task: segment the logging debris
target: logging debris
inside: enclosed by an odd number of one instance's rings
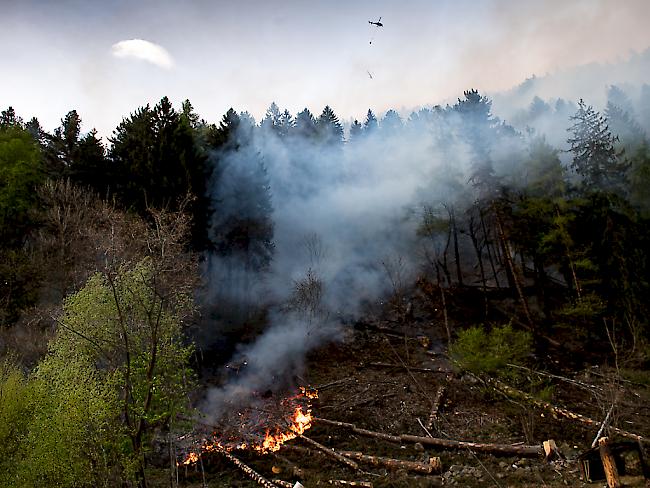
[[[487,453],[497,455],[511,455],[525,457],[539,457],[543,456],[544,452],[542,445],[536,446],[523,445],[519,446],[514,446],[510,444],[504,444],[480,443],[411,435],[406,434],[394,435],[376,432],[360,428],[353,424],[341,422],[320,418],[314,418],[313,420],[318,423],[340,427],[348,429],[358,434],[376,438],[395,443],[415,443],[447,449],[470,449],[477,452]]]

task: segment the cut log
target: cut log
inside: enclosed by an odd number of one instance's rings
[[[284,488],[294,488],[294,483],[292,483],[279,479],[273,479],[272,482],[279,487]]]
[[[441,403],[444,395],[445,389],[445,385],[440,385],[437,390],[433,402],[432,407],[429,418],[426,425],[427,430],[431,431],[435,423],[438,419],[438,415]]]
[[[423,437],[412,435],[403,434],[397,435],[392,435],[359,428],[353,424],[340,422],[319,418],[313,418],[314,422],[318,422],[323,424],[347,428],[360,435],[376,438],[396,443],[419,443],[426,445],[447,449],[469,449],[476,452],[480,452],[498,455],[506,455],[526,457],[541,457],[544,453],[542,446],[527,446],[529,445],[516,446],[505,444],[480,443],[437,438],[431,437]]]
[[[376,362],[372,362],[365,365],[366,366],[377,368],[398,369],[406,369],[410,371],[427,373],[446,374],[453,373],[453,371],[448,369],[435,368],[428,368],[414,367],[406,365],[387,363]],[[359,366],[363,367],[364,363]]]
[[[243,472],[250,478],[255,481],[260,485],[266,488],[279,488],[274,484],[261,475],[241,461],[229,452],[217,446],[216,445],[215,450],[221,454]]]
[[[334,480],[328,480],[328,483],[333,486],[352,487],[373,488],[373,484],[371,482],[361,481],[356,481]]]
[[[334,459],[342,463],[355,470],[359,471],[360,469],[358,464],[352,460],[339,454],[333,450],[303,435],[300,435],[299,438],[303,440],[318,449],[325,454]]]
[[[339,451],[340,454],[344,456],[360,462],[393,470],[403,470],[425,474],[438,474],[442,471],[440,457],[431,457],[428,463],[402,460],[390,458],[368,455],[358,451]]]
[[[608,437],[601,437],[598,442],[600,454],[607,482],[609,488],[620,488],[621,484],[619,479],[617,466],[611,450],[608,444]]]

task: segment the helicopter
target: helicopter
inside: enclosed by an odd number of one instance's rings
[[[377,27],[383,27],[383,24],[381,22],[381,17],[379,17],[378,21],[374,22],[372,21],[368,21],[368,23],[376,26]]]

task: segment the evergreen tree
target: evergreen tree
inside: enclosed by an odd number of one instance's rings
[[[605,115],[612,133],[616,137],[620,147],[628,153],[633,154],[639,146],[645,142],[646,138],[645,132],[641,128],[629,111],[627,111],[609,100],[605,111]]]
[[[209,158],[213,168],[210,184],[212,203],[209,233],[211,245],[218,256],[234,259],[243,265],[247,271],[260,271],[266,269],[270,263],[274,247],[271,196],[267,172],[262,157],[253,144],[252,131],[254,123],[250,117],[244,114],[239,115],[231,108],[224,116],[215,135],[221,146],[214,146]]]
[[[40,149],[29,132],[16,125],[8,125],[0,129],[0,240],[1,246],[20,242],[26,230],[30,224],[30,212],[35,205],[36,201],[35,187],[43,178]]]
[[[613,85],[608,88],[607,95],[607,99],[608,103],[620,108],[623,112],[627,112],[632,118],[634,115],[634,111],[631,100],[625,92],[620,88],[615,85]]]
[[[475,89],[464,92],[464,99],[459,98],[457,103],[450,109],[460,116],[460,135],[469,145],[473,153],[471,181],[484,192],[493,193],[497,185],[497,181],[491,158],[491,151],[493,146],[497,141],[497,133],[495,129],[498,124],[498,119],[494,118],[491,112],[491,102],[488,98],[483,96]]]
[[[0,128],[15,127],[22,127],[23,123],[22,118],[18,117],[14,109],[10,106],[5,110],[0,113]]]
[[[363,127],[364,133],[368,135],[374,133],[378,128],[378,122],[376,117],[370,108],[367,113],[365,121]]]
[[[306,140],[310,140],[315,138],[317,132],[315,119],[310,111],[306,107],[304,110],[298,113],[295,120],[294,129],[293,133],[302,138]]]
[[[568,140],[570,151],[574,155],[571,166],[583,179],[583,183],[588,190],[622,190],[625,179],[626,165],[620,161],[614,145],[615,139],[609,130],[606,119],[581,99],[578,106],[578,111],[571,118],[573,125],[568,129],[572,135]]]
[[[195,112],[193,107],[189,99],[187,99],[182,103],[181,116],[192,129],[197,129],[201,125],[201,121],[199,115]]]
[[[363,132],[363,128],[361,124],[359,123],[357,119],[355,119],[350,128],[350,132],[349,137],[350,142],[354,142],[359,139],[362,136]]]
[[[282,138],[288,137],[294,127],[294,120],[290,112],[285,109],[279,118],[277,128],[277,134]]]
[[[275,102],[272,103],[267,110],[264,117],[259,125],[263,129],[277,133],[279,125],[280,125],[281,113],[279,108]]]
[[[396,111],[391,109],[387,111],[384,117],[381,122],[381,128],[382,132],[388,136],[393,136],[399,134],[399,133],[403,127],[403,124],[400,116]]]
[[[40,123],[36,117],[31,118],[25,125],[25,129],[31,134],[35,141],[37,141],[41,147],[45,147],[45,137],[46,135],[40,124]]]
[[[192,240],[195,246],[200,247],[205,243],[205,223],[207,216],[207,202],[201,198],[205,193],[205,185],[207,177],[204,152],[198,146],[200,132],[191,126],[196,119],[189,104],[185,104],[184,113],[175,111],[168,98],[164,97],[153,109],[148,105],[139,109],[121,122],[110,139],[112,145],[108,155],[113,165],[115,190],[126,205],[143,213],[149,205],[156,208],[167,207],[177,210],[177,206],[189,193],[198,198],[190,209],[195,221]]]
[[[327,146],[333,146],[342,144],[344,131],[338,117],[328,104],[323,110],[317,122],[317,129],[320,141]]]
[[[548,104],[539,97],[535,96],[532,101],[530,105],[528,110],[528,114],[529,120],[534,120],[546,114],[550,113],[551,109],[550,105]]]

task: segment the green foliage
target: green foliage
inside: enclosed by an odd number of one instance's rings
[[[5,358],[0,364],[0,472],[7,483],[15,476],[16,464],[20,458],[21,448],[23,438],[27,434],[33,406],[33,387],[28,383],[27,378],[11,358]]]
[[[108,462],[111,455],[109,439],[116,434],[112,424],[116,416],[117,410],[114,405],[114,392],[98,378],[93,368],[82,360],[76,358],[63,360],[55,356],[50,356],[40,364],[34,375],[28,379],[13,361],[6,359],[0,366],[0,470],[3,474],[3,486],[12,487],[52,486],[69,487],[80,487],[109,486],[108,473]]]
[[[140,108],[116,128],[111,139],[112,144],[109,155],[115,166],[115,183],[118,191],[125,203],[141,211],[148,205],[158,207],[175,204],[188,193],[201,196],[205,193],[204,161],[196,145],[191,106],[185,105],[185,110],[190,112],[183,114],[173,109],[169,100],[165,96],[153,109],[147,106]]]
[[[29,132],[17,126],[0,127],[0,241],[6,243],[20,239],[24,231],[29,224],[29,212],[36,202],[34,188],[44,178],[42,173],[39,148]]]
[[[180,202],[189,194],[196,197],[192,202],[189,209],[193,216],[192,242],[198,248],[205,246],[207,241],[206,232],[209,201],[205,198],[206,184],[209,178],[206,166],[206,153],[199,146],[200,141],[209,144],[215,136],[215,128],[207,129],[203,126],[199,127],[197,117],[188,101],[184,103],[182,112],[175,111],[168,98],[164,96],[155,107],[143,106],[121,122],[109,140],[112,144],[108,156],[111,162],[111,171],[108,177],[123,204],[142,213],[149,207],[177,209]]]
[[[39,366],[31,383],[33,391],[33,410],[28,429],[21,443],[21,457],[16,466],[16,478],[19,486],[60,486],[64,487],[93,486],[110,486],[108,477],[113,454],[111,447],[119,431],[116,421],[118,412],[116,394],[84,357],[64,357],[52,352]]]
[[[584,186],[589,190],[607,190],[622,191],[625,184],[625,173],[628,165],[621,159],[614,146],[615,140],[608,127],[606,118],[596,111],[591,106],[587,106],[584,101],[580,100],[577,113],[571,117],[573,125],[568,129],[572,135],[567,142],[571,145],[570,150],[574,156],[571,166],[583,179]]]
[[[462,369],[475,374],[485,374],[509,377],[517,374],[507,367],[507,363],[523,365],[532,352],[532,336],[528,332],[514,330],[510,324],[494,328],[488,332],[481,326],[475,326],[460,332],[457,339],[449,348],[450,355]]]
[[[182,337],[181,320],[192,308],[192,297],[180,292],[166,294],[156,285],[160,277],[151,259],[144,259],[131,268],[123,267],[115,274],[97,274],[91,278],[83,289],[66,299],[59,333],[51,348],[51,354],[65,361],[84,361],[91,366],[100,379],[117,394],[124,438],[130,441],[126,454],[132,464],[142,469],[143,454],[155,428],[166,425],[187,404],[187,394],[192,385],[188,363],[193,348],[185,344]]]

